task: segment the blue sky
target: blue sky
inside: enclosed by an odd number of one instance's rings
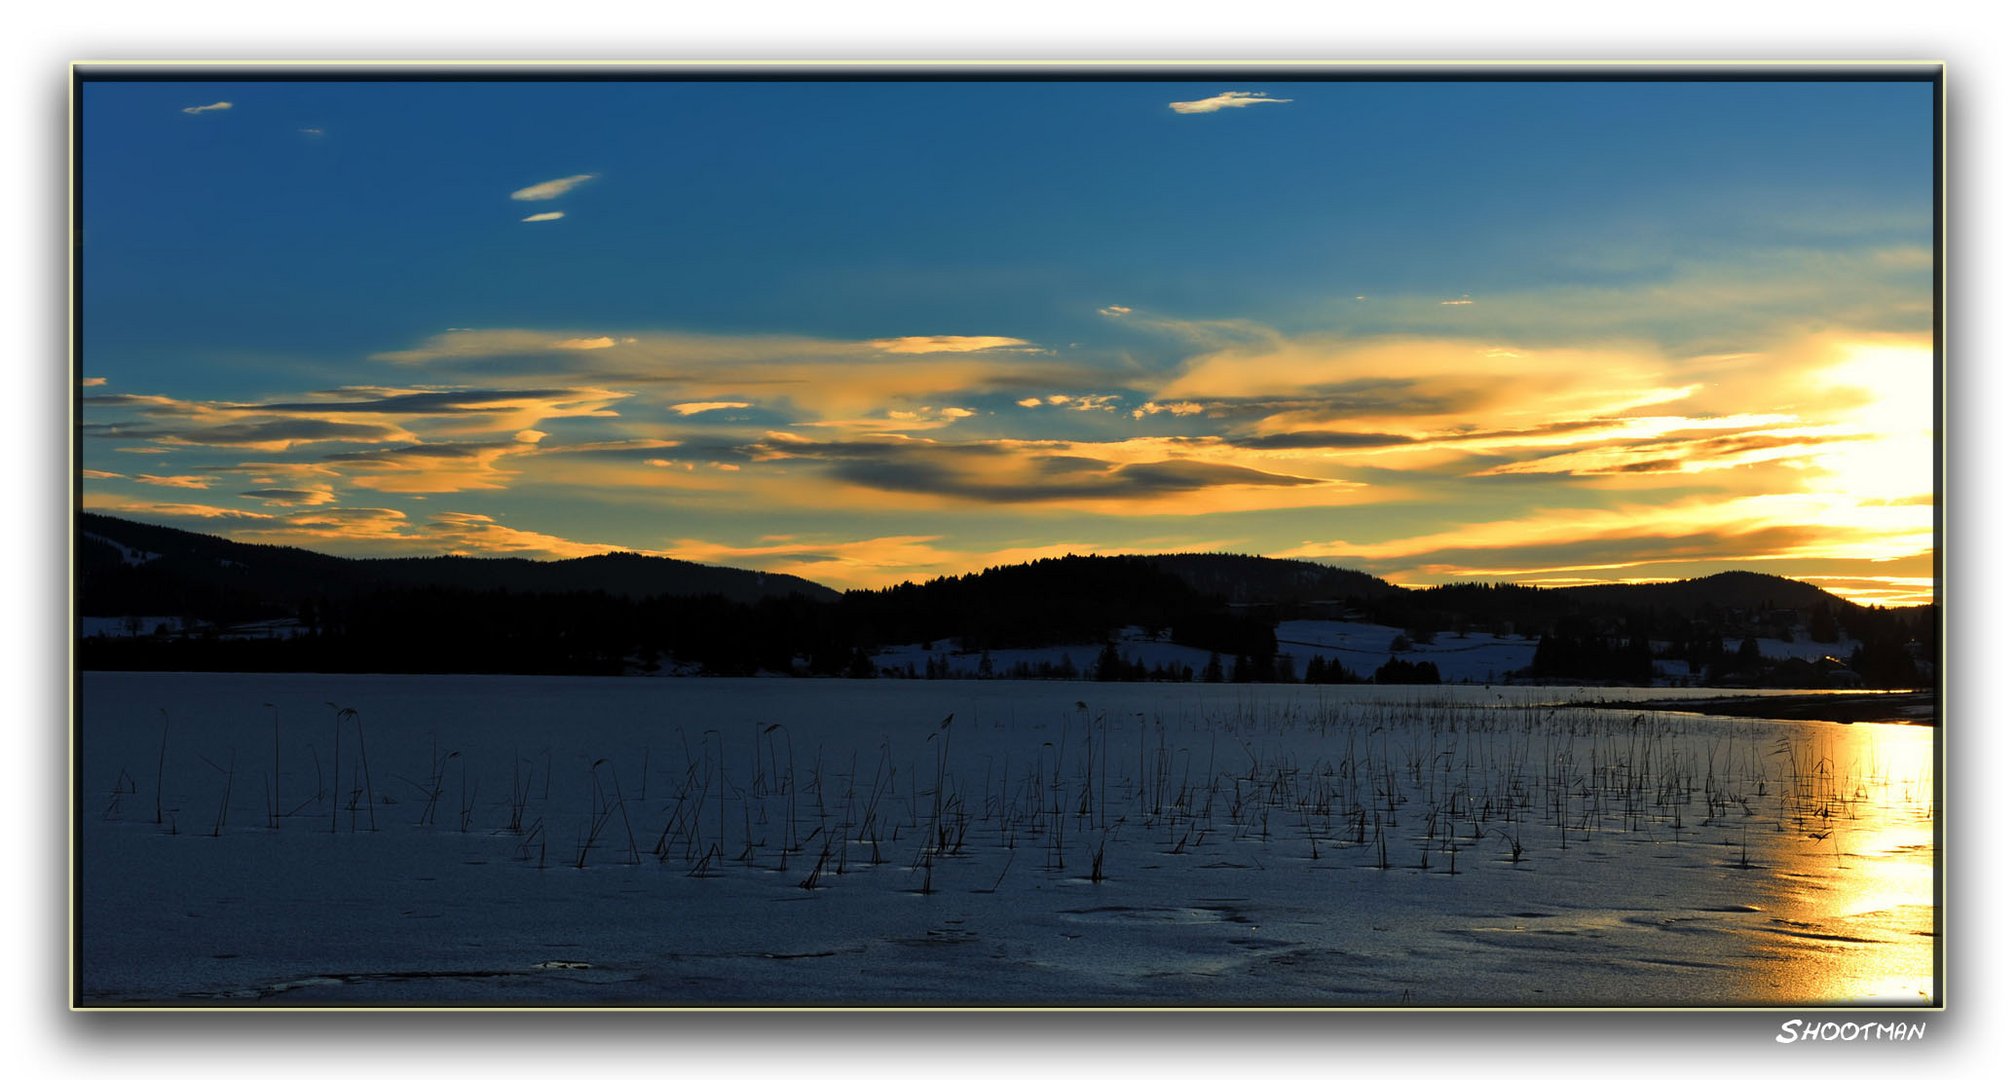
[[[1327,559],[1407,582],[1642,580],[1744,568],[1798,575],[1862,599],[1923,599],[1930,572],[1933,91],[1928,82],[1330,82],[1234,79],[1199,82],[92,82],[84,87],[81,150],[85,506],[239,537],[358,554],[458,551],[558,557],[618,547],[798,573],[836,585],[877,585],[1064,551],[1229,550]]]

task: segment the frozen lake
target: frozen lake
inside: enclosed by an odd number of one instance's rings
[[[77,1002],[86,1005],[985,1005],[1560,1006],[1927,1005],[1938,997],[1933,730],[1919,726],[1737,720],[1572,707],[1573,695],[1675,697],[1686,692],[1536,688],[85,673],[77,727]]]

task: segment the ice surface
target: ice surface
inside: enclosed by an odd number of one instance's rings
[[[79,715],[77,998],[82,1004],[599,1004],[1530,1006],[1926,1003],[1934,993],[1932,735],[1926,728],[1737,720],[1573,708],[1574,695],[1631,693],[1534,688],[1229,686],[991,681],[611,679],[86,673]],[[271,817],[277,721],[279,817]]]

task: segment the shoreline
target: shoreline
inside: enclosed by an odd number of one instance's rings
[[[1930,690],[1780,695],[1733,695],[1725,697],[1655,700],[1578,702],[1579,707],[1650,710],[1762,719],[1815,720],[1843,723],[1862,722],[1898,722],[1929,726],[1939,725],[1939,694]]]

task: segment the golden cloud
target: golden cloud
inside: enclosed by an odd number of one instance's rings
[[[946,546],[940,535],[895,535],[845,539],[775,535],[742,544],[688,538],[672,541],[659,553],[696,562],[739,566],[795,575],[839,589],[879,589],[904,581],[922,582],[931,578],[978,572],[988,568],[1072,555],[1146,554],[1176,550],[1207,550],[1227,547],[1224,542],[1187,537],[1145,538],[1141,542],[1114,544],[1085,541],[1062,541],[980,548]]]
[[[132,478],[139,482],[151,485],[188,489],[208,489],[212,483],[212,477],[186,475],[164,476],[145,474],[140,474]]]
[[[242,541],[290,544],[312,543],[319,549],[340,553],[380,556],[390,553],[484,557],[574,558],[625,550],[621,545],[588,543],[508,526],[487,515],[445,511],[416,522],[397,509],[376,507],[306,509],[283,517],[260,515],[260,524],[232,527],[227,534]]]
[[[933,546],[939,535],[900,535],[847,540],[804,539],[788,536],[771,537],[754,544],[733,544],[690,538],[674,540],[661,550],[663,555],[695,562],[756,568],[775,573],[786,573],[840,588],[871,588],[885,586],[905,577],[932,576],[938,567],[957,562],[959,555]]]
[[[1190,361],[1154,395],[1157,402],[1180,400],[1298,399],[1312,403],[1309,409],[1281,413],[1258,427],[1261,432],[1323,427],[1341,422],[1389,421],[1389,429],[1427,435],[1473,419],[1492,418],[1499,426],[1623,413],[1684,397],[1688,390],[1670,381],[1671,366],[1654,352],[1622,349],[1525,349],[1514,359],[1491,342],[1409,338],[1359,339],[1274,336],[1211,351]]]
[[[503,460],[536,451],[537,444],[515,440],[507,443],[428,443],[328,455],[323,461],[342,472],[354,487],[388,493],[425,494],[483,490],[501,490],[509,487],[515,474],[500,467]]]
[[[1486,567],[1500,573],[1619,568],[1710,557],[1728,562],[1802,558],[1887,561],[1919,557],[1931,549],[1931,512],[1923,506],[1876,506],[1816,493],[1778,493],[1727,498],[1700,496],[1661,503],[1630,503],[1599,508],[1545,509],[1514,518],[1469,522],[1433,532],[1379,541],[1310,541],[1276,553],[1285,558],[1345,558],[1360,563]],[[1570,552],[1575,561],[1561,561]]]
[[[437,543],[446,543],[448,554],[497,556],[508,555],[574,558],[627,550],[617,545],[582,543],[551,535],[504,526],[488,515],[449,512],[433,515],[430,523],[421,533],[421,537]]]
[[[86,492],[81,501],[84,510],[153,516],[206,519],[268,519],[271,515],[204,504],[154,502],[98,493]]]
[[[967,337],[893,338],[867,342],[775,335],[638,334],[561,336],[547,330],[460,330],[436,335],[414,348],[375,354],[374,359],[401,364],[457,364],[463,377],[496,387],[549,379],[583,382],[656,396],[663,406],[731,402],[772,407],[814,420],[860,420],[956,395],[1080,385],[1097,376],[1083,365],[1034,358],[1017,338]],[[595,348],[561,348],[562,341],[594,342]]]

